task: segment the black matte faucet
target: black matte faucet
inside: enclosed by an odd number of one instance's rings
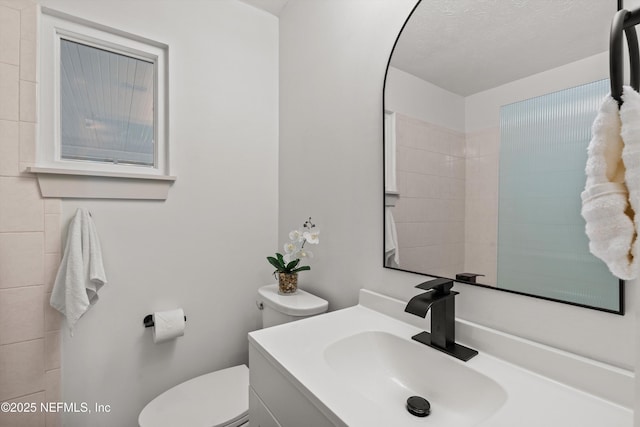
[[[412,337],[412,339],[462,360],[467,361],[479,353],[475,350],[455,343],[455,296],[458,292],[450,290],[453,286],[453,280],[440,278],[421,283],[415,287],[429,291],[413,297],[406,306],[405,311],[424,318],[431,308],[431,333],[422,332]]]

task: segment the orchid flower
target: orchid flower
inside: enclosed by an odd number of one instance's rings
[[[305,241],[311,244],[318,244],[319,242],[319,235],[320,231],[315,229],[311,230],[313,231],[306,231],[303,233],[303,237]]]
[[[301,242],[303,239],[303,233],[299,230],[294,230],[289,233],[289,239],[293,242]]]
[[[288,273],[296,273],[299,271],[311,270],[309,266],[298,266],[302,258],[312,258],[313,254],[311,251],[304,249],[305,243],[315,244],[319,244],[319,231],[311,221],[310,217],[303,225],[303,229],[292,230],[289,234],[290,241],[284,244],[284,250],[285,254],[276,253],[276,257],[267,257],[268,262],[276,268],[275,272]]]

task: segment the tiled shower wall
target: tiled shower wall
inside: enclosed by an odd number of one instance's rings
[[[498,223],[498,191],[500,131],[497,127],[466,133],[466,154],[465,243],[464,247],[465,255],[465,272],[485,275],[477,279],[479,283],[496,286],[497,280],[497,245]]]
[[[397,113],[396,112],[397,186],[401,197],[392,211],[396,222],[400,263],[400,268],[413,271],[427,272],[432,274],[453,277],[464,270],[465,204],[465,134]]]
[[[59,414],[41,412],[39,402],[60,402],[60,316],[48,303],[56,271],[61,255],[60,221],[61,204],[59,199],[42,199],[36,178],[24,170],[35,161],[36,110],[36,47],[37,21],[36,4],[25,0],[0,0],[0,402],[9,401],[35,403],[39,406],[34,413],[0,413],[0,426],[60,426]]]
[[[466,134],[396,113],[397,182],[400,199],[392,210],[397,227],[400,264],[400,268],[413,271],[425,272],[454,278],[456,273],[466,272],[482,274],[479,283],[495,285],[497,271],[497,233],[499,128],[491,128]]]

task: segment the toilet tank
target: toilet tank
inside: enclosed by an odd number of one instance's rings
[[[277,284],[262,286],[258,291],[258,298],[257,302],[262,311],[263,328],[265,328],[305,318],[324,313],[328,310],[328,302],[325,300],[303,290],[299,289],[293,294],[283,295],[279,294]]]

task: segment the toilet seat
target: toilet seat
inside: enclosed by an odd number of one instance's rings
[[[164,392],[147,404],[140,414],[138,420],[140,427],[173,427],[177,426],[218,427],[239,427],[248,421],[248,405],[249,369],[244,365],[239,365],[200,376],[182,383]]]

